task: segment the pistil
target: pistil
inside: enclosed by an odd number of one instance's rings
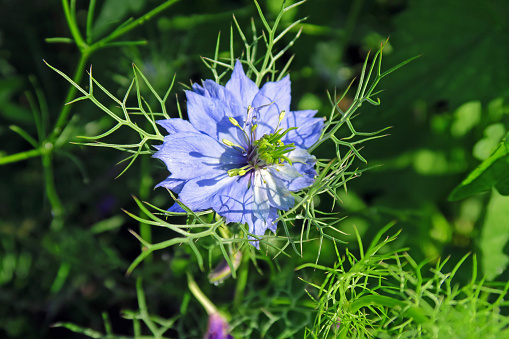
[[[230,177],[237,176],[243,176],[252,169],[256,170],[264,168],[271,165],[281,165],[285,162],[292,164],[292,161],[288,158],[287,154],[296,148],[294,143],[286,144],[280,140],[291,131],[297,129],[297,127],[291,127],[285,130],[279,127],[285,115],[285,111],[282,111],[279,115],[278,123],[273,133],[263,135],[260,139],[256,140],[257,123],[251,126],[249,136],[234,118],[230,117],[229,120],[235,126],[241,129],[249,146],[248,151],[243,147],[232,142],[226,139],[222,140],[225,145],[236,148],[242,151],[242,154],[247,156],[247,160],[248,164],[240,168],[232,169],[226,171]],[[252,112],[252,108],[248,107],[248,117]]]

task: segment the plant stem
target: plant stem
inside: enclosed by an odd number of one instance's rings
[[[25,151],[2,157],[0,157],[0,165],[11,163],[24,160],[31,158],[40,156],[42,152],[41,151],[40,149],[31,149],[33,150]]]
[[[116,30],[106,37],[97,42],[93,46],[100,48],[106,45],[109,41],[113,40],[149,20],[153,17],[180,0],[169,0],[147,13],[141,17],[126,25]]]
[[[136,281],[136,286],[138,303],[140,314],[140,318],[142,319],[154,336],[154,338],[161,338],[157,327],[151,319],[148,312],[148,308],[146,302],[145,296],[142,285],[142,278],[138,277]]]
[[[71,105],[64,105],[60,113],[54,128],[51,134],[48,139],[50,142],[54,142],[58,137],[67,123],[68,119],[71,109]],[[90,50],[86,50],[82,52],[80,58],[73,77],[73,81],[78,84],[80,83],[84,73],[85,67],[87,61],[90,56]],[[65,100],[66,103],[72,101],[75,97],[77,89],[73,86],[71,86],[68,91]]]
[[[150,173],[150,168],[149,164],[150,158],[148,157],[141,157],[140,162],[140,169],[141,175],[139,189],[139,195],[141,200],[147,200],[152,186],[152,181]],[[152,244],[152,239],[151,226],[144,222],[140,222],[140,236],[147,242]],[[142,220],[148,217],[144,212],[140,210],[139,215]],[[145,260],[151,261],[152,256],[148,256]]]
[[[213,313],[218,313],[218,311],[214,304],[205,296],[198,286],[189,272],[187,272],[188,284],[189,289],[191,292],[200,303],[205,309],[208,315],[215,314]]]
[[[69,6],[68,0],[62,0],[62,5],[67,22],[72,36],[76,44],[80,50],[84,49],[84,48],[88,47],[81,35],[77,23],[75,19],[75,13],[72,12],[72,10],[73,9],[75,9],[75,5],[74,1],[71,7],[73,7],[72,9]]]
[[[53,218],[51,225],[51,230],[57,231],[61,229],[63,225],[64,208],[56,190],[54,180],[53,169],[52,156],[52,152],[51,148],[47,152],[42,153],[42,163],[44,171],[46,194],[50,203],[51,207],[51,211]],[[53,145],[47,144],[51,147]]]
[[[249,260],[250,256],[245,252],[248,250],[244,250],[242,257],[242,262],[239,268],[238,273],[237,282],[235,292],[233,305],[237,310],[240,307],[244,298],[245,290],[247,284],[249,268]]]

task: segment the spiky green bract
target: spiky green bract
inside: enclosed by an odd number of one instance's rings
[[[308,295],[316,304],[316,314],[313,325],[308,327],[305,337],[312,338],[438,338],[497,338],[506,337],[509,333],[509,319],[502,315],[502,309],[509,285],[490,286],[477,278],[477,261],[474,255],[471,281],[460,287],[461,280],[455,277],[456,273],[467,258],[467,254],[448,272],[444,272],[449,259],[438,261],[434,267],[429,267],[426,262],[416,263],[405,249],[391,250],[391,244],[396,238],[399,232],[382,240],[382,236],[394,225],[389,224],[379,232],[370,245],[364,250],[360,235],[356,233],[359,244],[360,254],[356,256],[347,250],[341,256],[336,246],[337,262],[332,268],[314,264],[302,264],[297,270],[304,271],[317,270],[325,273],[325,277],[317,281],[302,280],[309,285]]]
[[[67,104],[71,104],[83,100],[89,100],[114,120],[116,123],[111,129],[97,136],[82,136],[81,138],[95,141],[86,143],[77,143],[81,145],[112,148],[132,154],[123,161],[129,160],[129,164],[126,167],[119,175],[121,175],[132,165],[139,155],[149,155],[154,153],[151,147],[151,142],[163,140],[163,136],[157,127],[156,123],[156,119],[169,118],[166,108],[166,102],[173,87],[174,79],[163,97],[161,98],[140,70],[133,63],[133,72],[134,76],[123,98],[121,99],[117,98],[109,91],[100,84],[92,75],[92,68],[90,68],[89,75],[89,89],[87,91],[81,87],[61,71],[46,63],[52,69],[63,77],[83,95],[75,99]],[[135,144],[120,144],[108,143],[100,141],[118,131],[122,127],[127,127],[140,136],[140,142]],[[94,94],[94,91],[96,86],[114,102],[121,111],[119,112],[109,108],[110,104],[99,101]],[[142,83],[146,85],[155,99],[156,99],[160,107],[154,108],[150,107],[141,92]],[[133,88],[135,88],[136,105],[131,107],[132,93]],[[139,122],[137,116],[142,117]],[[139,126],[148,126],[143,128]]]

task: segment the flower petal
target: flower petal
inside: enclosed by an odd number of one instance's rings
[[[226,172],[212,176],[208,175],[210,174],[203,175],[190,180],[184,185],[179,195],[179,200],[195,212],[213,208],[215,197],[218,194],[222,194],[222,190],[234,181],[236,180],[236,177],[229,177]]]
[[[213,313],[209,315],[209,318],[207,332],[204,337],[204,339],[234,339],[229,333],[229,326],[226,320],[218,313]]]
[[[230,92],[231,99],[236,102],[227,102],[214,98],[200,95],[190,91],[185,92],[188,100],[187,104],[189,120],[196,129],[212,137],[220,142],[224,139],[226,139],[247,148],[247,143],[241,130],[233,125],[229,120],[230,117],[235,118],[239,124],[243,124],[243,119],[239,112],[240,107]]]
[[[191,179],[208,173],[212,176],[222,173],[226,173],[227,170],[244,165],[246,160],[239,150],[219,144],[215,139],[203,134],[186,132],[171,135],[165,137],[163,145],[153,156],[160,159],[165,162],[174,179]]]
[[[253,193],[254,203],[252,206],[252,214],[257,218],[266,221],[268,217],[270,209],[268,194],[263,178],[260,171],[256,171],[253,177]]]
[[[192,86],[192,90],[196,93],[200,95],[203,95],[207,96],[208,94],[206,93],[204,88],[198,84],[197,83],[193,83]]]
[[[275,235],[277,227],[277,220],[279,216],[276,208],[271,207],[268,215],[266,220],[261,219],[256,217],[254,214],[246,215],[245,221],[249,227],[249,232],[257,236],[263,236],[267,229],[271,230]],[[260,248],[258,240],[249,242],[258,249]],[[257,238],[250,236],[248,238],[253,240]]]
[[[236,179],[225,185],[221,191],[215,196],[214,205],[214,210],[220,215],[226,218],[226,222],[243,222],[243,218],[246,213],[252,214],[252,210],[246,210],[245,198],[247,194],[252,194],[250,186],[252,173],[249,173],[241,177],[235,177]]]
[[[283,111],[290,112],[290,107],[291,96],[290,79],[288,75],[281,80],[276,82],[267,82],[256,95],[253,100],[252,106],[257,113],[258,117],[256,123],[258,124],[257,133],[257,137],[259,138],[266,134],[272,133],[277,125],[279,118],[279,114]]]
[[[171,118],[173,119],[158,120],[157,123],[161,126],[165,128],[169,134],[172,134],[182,132],[193,132],[197,133],[198,132],[188,121],[178,118]]]
[[[306,149],[310,147],[319,139],[324,123],[323,118],[313,118],[317,111],[313,110],[304,110],[302,111],[295,111],[287,112],[285,119],[281,122],[280,126],[286,130],[291,127],[297,127],[297,129],[289,132],[282,140],[285,143],[293,143],[298,147]]]
[[[272,175],[270,171],[266,170],[261,172],[263,172],[262,176],[266,184],[266,189],[270,205],[277,208],[281,210],[287,210],[294,205],[294,197],[293,197],[283,181],[276,177]]]
[[[186,212],[178,203],[174,203],[168,210],[169,212],[180,213],[186,213]]]
[[[292,162],[292,165],[286,163],[282,164],[272,165],[269,170],[273,176],[284,182],[289,191],[298,191],[314,184],[316,173],[314,166],[316,162],[316,158],[303,149],[298,148],[288,154],[288,156]]]
[[[156,189],[158,187],[164,187],[171,190],[172,191],[177,194],[180,193],[180,192],[184,185],[186,181],[185,179],[177,179],[173,178],[171,175],[168,177],[163,181],[156,185]]]
[[[255,96],[259,90],[257,85],[245,75],[241,62],[237,60],[230,80],[227,83],[225,87],[235,96],[237,100],[241,105],[245,112],[247,112],[247,108],[251,105]]]
[[[270,171],[264,169],[256,171],[253,179],[255,208],[253,212],[255,216],[263,220],[267,220],[270,207],[275,207],[281,210],[288,210],[294,203],[294,198],[286,187],[284,182],[278,178],[272,175]]]

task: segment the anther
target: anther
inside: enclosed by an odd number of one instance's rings
[[[246,151],[245,148],[239,145],[235,144],[234,143],[227,139],[222,139],[222,142],[226,145],[232,147],[237,147],[241,149],[245,152]]]
[[[229,121],[235,126],[240,128],[240,126],[236,119],[232,117],[229,117]]]

